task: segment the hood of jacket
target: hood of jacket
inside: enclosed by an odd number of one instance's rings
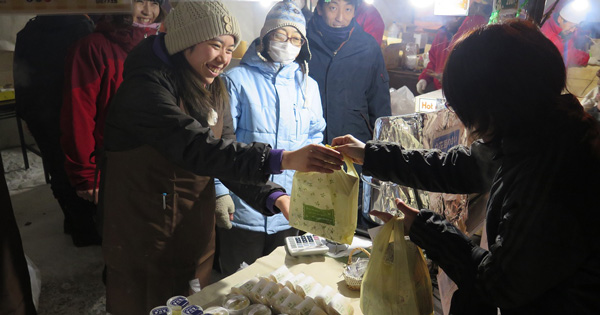
[[[242,58],[239,64],[254,68],[264,75],[268,78],[279,77],[291,79],[295,76],[297,70],[301,67],[298,60],[285,65],[278,62],[270,62],[257,51],[257,47],[259,47],[259,38],[253,41]],[[307,61],[301,61],[307,65]]]
[[[149,36],[148,38],[144,39],[129,53],[124,65],[123,80],[124,80],[131,74],[139,71],[148,72],[154,72],[159,73],[166,70],[170,74],[172,70],[169,70],[171,67],[170,61],[164,45],[164,33],[157,36]]]

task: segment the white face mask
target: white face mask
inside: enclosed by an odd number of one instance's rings
[[[294,61],[298,55],[300,51],[301,47],[295,46],[288,42],[279,42],[271,40],[269,43],[268,54],[275,62],[279,62],[284,64],[288,64]]]

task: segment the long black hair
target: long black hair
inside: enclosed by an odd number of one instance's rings
[[[210,85],[206,86],[197,75],[185,57],[185,50],[179,52],[172,56],[172,61],[175,68],[174,74],[178,88],[180,99],[188,112],[193,116],[199,115],[206,120],[212,109],[219,113],[229,101],[228,93],[226,89],[223,81],[220,77],[216,77]],[[194,49],[195,45],[186,49]]]

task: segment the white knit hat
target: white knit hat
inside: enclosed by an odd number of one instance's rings
[[[165,43],[168,53],[172,55],[204,41],[209,40],[222,35],[233,35],[236,48],[239,43],[241,38],[241,33],[237,19],[233,16],[222,2],[215,0],[184,0],[179,2],[176,6],[167,16],[165,22],[166,33],[165,38]]]
[[[559,14],[563,19],[569,22],[577,24],[581,23],[586,17],[589,11],[584,8],[580,8],[575,2],[578,1],[572,1],[566,5],[562,8]]]

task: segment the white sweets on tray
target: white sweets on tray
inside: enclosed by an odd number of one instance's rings
[[[266,277],[254,277],[231,288],[231,293],[225,297],[222,306],[232,315],[265,315],[278,314],[301,315],[354,315],[354,309],[350,304],[350,300],[340,294],[330,286],[320,284],[312,277],[302,273],[295,275],[291,273],[287,267],[282,266]]]

